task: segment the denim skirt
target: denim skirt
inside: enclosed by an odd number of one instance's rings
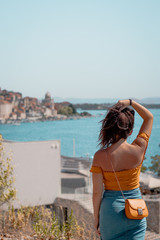
[[[103,196],[101,203],[100,210],[100,226],[101,240],[144,240],[145,238],[145,234],[147,225],[146,222],[146,218],[139,220],[128,219],[125,215],[125,200],[124,200],[120,191],[105,190]],[[125,198],[135,199],[142,198],[139,187],[135,189],[126,191],[123,191]]]

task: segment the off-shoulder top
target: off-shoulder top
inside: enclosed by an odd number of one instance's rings
[[[116,171],[116,174],[120,184],[122,190],[131,190],[139,187],[139,179],[141,168],[143,161],[142,159],[142,163],[135,168],[126,170],[118,171]],[[114,172],[110,171],[104,171],[101,167],[92,165],[90,172],[95,173],[101,173],[103,176],[103,181],[105,189],[106,190],[114,190],[118,191],[120,190],[115,176]],[[149,137],[145,132],[141,133],[136,137],[140,137],[146,140],[148,144]]]

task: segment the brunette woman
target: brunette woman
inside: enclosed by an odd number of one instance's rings
[[[92,166],[90,171],[93,173],[93,196],[94,218],[96,230],[102,240],[118,240],[128,239],[141,240],[145,238],[146,226],[146,219],[137,220],[129,219],[125,216],[125,201],[121,193],[119,186],[120,185],[124,195],[127,198],[142,198],[139,186],[139,177],[142,164],[147,147],[152,128],[153,120],[153,116],[151,112],[141,105],[130,99],[128,100],[121,100],[111,108],[102,122],[102,127],[99,136],[101,147],[101,149],[95,153]],[[134,123],[134,110],[140,115],[143,121],[142,125],[136,138],[131,144],[127,143],[127,138],[132,134]],[[119,183],[118,185],[117,178]]]

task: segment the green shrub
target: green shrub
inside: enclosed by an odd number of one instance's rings
[[[15,199],[16,195],[16,190],[13,186],[13,184],[15,180],[13,175],[13,171],[12,158],[11,153],[7,154],[6,154],[3,141],[2,135],[0,135],[0,206],[7,202],[8,204],[11,200]]]
[[[159,176],[160,176],[160,155],[156,155],[151,157],[152,161],[151,160],[152,166],[149,167],[150,170],[154,172]]]
[[[73,111],[72,107],[68,106],[64,106],[62,107],[58,110],[58,114],[60,114],[68,116],[73,114]]]

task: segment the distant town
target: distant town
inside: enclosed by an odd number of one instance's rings
[[[38,100],[37,98],[29,97],[23,97],[22,94],[23,93],[4,90],[3,91],[0,87],[0,123],[13,123],[18,124],[21,122],[29,122],[38,121],[53,120],[74,119],[80,118],[83,117],[91,117],[91,114],[84,112],[78,114],[74,106],[69,102],[54,103],[54,101],[49,92],[46,93],[43,100]]]
[[[36,98],[27,96],[25,97],[22,96],[22,93],[19,92],[9,91],[5,89],[3,91],[0,87],[0,123],[18,124],[22,122],[26,122],[54,120],[76,119],[89,117],[93,116],[86,111],[91,110],[107,110],[114,103],[89,103],[73,104],[67,101],[55,103],[53,98],[52,98],[50,93],[48,92],[44,95],[44,99],[40,100]],[[148,108],[153,108],[160,109],[160,104],[142,104]],[[77,109],[85,111],[78,114]]]

